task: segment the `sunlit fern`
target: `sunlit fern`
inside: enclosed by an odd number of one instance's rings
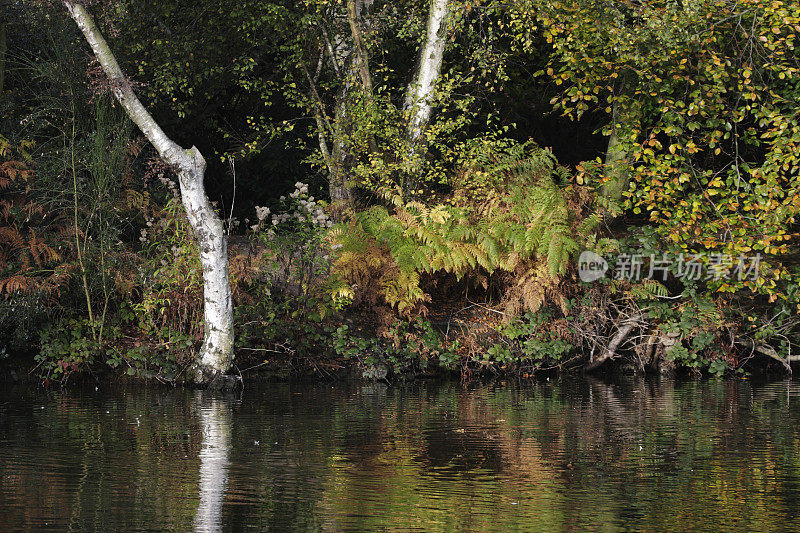
[[[427,205],[420,202],[402,203],[398,194],[384,190],[383,195],[394,208],[393,214],[385,206],[376,206],[356,215],[340,238],[344,250],[337,267],[345,276],[354,274],[353,261],[369,264],[369,257],[382,256],[389,263],[382,263],[381,268],[394,273],[384,280],[382,288],[385,301],[402,312],[410,310],[427,298],[419,287],[419,273],[452,273],[459,279],[481,272],[490,275],[504,271],[511,279],[508,296],[518,301],[509,307],[513,310],[535,310],[542,304],[546,290],[552,289],[565,273],[573,255],[582,249],[588,235],[592,234],[597,223],[596,216],[582,217],[566,199],[568,192],[554,181],[556,170],[554,159],[549,151],[539,150],[533,153],[519,151],[494,160],[487,156],[481,159],[473,171],[491,177],[495,186],[482,199],[460,205],[439,204]],[[376,248],[386,250],[388,254],[377,253]]]

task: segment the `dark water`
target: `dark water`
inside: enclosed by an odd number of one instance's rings
[[[117,531],[122,530],[428,531],[601,530],[800,530],[800,382],[757,384],[745,381],[664,382],[635,380],[610,383],[595,380],[574,379],[521,387],[422,383],[404,387],[263,385],[246,389],[241,397],[215,397],[191,391],[151,388],[34,393],[15,389],[0,391],[0,531],[29,530]]]

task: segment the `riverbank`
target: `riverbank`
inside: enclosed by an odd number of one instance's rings
[[[677,357],[640,333],[654,327],[642,318],[632,328],[618,328],[605,334],[606,342],[615,344],[614,355],[600,359],[610,348],[587,351],[569,343],[570,319],[545,313],[504,324],[495,309],[475,303],[459,307],[449,306],[422,318],[395,320],[391,327],[374,323],[375,313],[346,311],[324,321],[301,325],[287,321],[249,321],[239,327],[241,335],[231,375],[248,383],[301,381],[324,382],[382,382],[395,384],[418,380],[458,380],[464,382],[498,379],[522,382],[572,375],[591,374],[609,377],[633,375],[668,376],[766,376],[777,377],[791,375],[791,364],[764,350],[743,351],[743,343],[734,345],[731,352],[710,361],[702,350]],[[67,352],[74,344],[67,343],[49,352],[61,358],[54,361],[39,354],[18,354],[0,359],[0,382],[52,386],[86,383],[103,384],[142,380],[172,385],[197,386],[187,381],[196,343],[181,347],[162,342],[148,344],[147,338],[122,335],[117,344],[110,338],[102,351]],[[672,350],[699,345],[694,338],[664,335]],[[269,328],[271,336],[259,336]],[[713,364],[720,359],[726,366]]]

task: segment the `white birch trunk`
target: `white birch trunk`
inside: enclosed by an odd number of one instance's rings
[[[411,112],[409,120],[408,131],[409,140],[413,143],[417,142],[430,119],[432,108],[432,99],[441,71],[442,62],[446,39],[445,28],[449,12],[448,7],[448,0],[432,0],[427,23],[425,41],[421,54],[418,69],[407,98],[406,106]]]
[[[221,219],[212,208],[205,193],[203,181],[206,165],[204,158],[196,147],[186,150],[180,147],[167,136],[138,99],[105,40],[90,15],[80,3],[64,0],[66,8],[84,35],[109,80],[113,94],[132,120],[155,148],[163,160],[175,168],[178,174],[183,205],[197,241],[203,273],[205,336],[198,363],[195,378],[198,383],[209,383],[229,370],[233,359],[233,315],[232,298],[228,275],[227,243]]]
[[[199,457],[200,461],[199,502],[194,521],[195,531],[202,532],[216,532],[222,530],[222,508],[226,492],[228,479],[229,455],[231,444],[231,414],[229,405],[223,400],[212,398],[207,406],[200,405],[199,418],[202,431],[202,442]],[[201,402],[203,397],[197,392]]]
[[[345,142],[345,126],[348,118],[347,102],[351,88],[351,84],[360,75],[358,71],[358,60],[353,58],[355,52],[345,35],[338,33],[333,36],[333,42],[328,41],[326,36],[328,50],[336,73],[342,84],[336,96],[335,110],[331,140],[329,176],[329,192],[333,209],[333,216],[335,220],[340,220],[353,209],[353,192],[347,181],[351,164],[350,146]],[[360,17],[362,3],[358,2],[355,6],[356,17]],[[348,12],[348,25],[351,17]]]
[[[420,140],[431,116],[435,89],[441,74],[442,61],[446,42],[446,26],[449,13],[448,0],[432,0],[430,7],[426,30],[425,42],[421,53],[417,72],[408,93],[405,106],[410,113],[408,127],[408,139],[410,143],[409,158],[411,160],[418,156]],[[416,185],[416,176],[410,176],[405,187],[407,193],[412,192]]]

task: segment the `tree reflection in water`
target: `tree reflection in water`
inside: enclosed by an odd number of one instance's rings
[[[417,382],[409,385],[256,383],[237,400],[184,390],[137,386],[105,391],[38,391],[0,390],[0,530],[140,531],[144,530],[375,531],[682,530],[800,530],[800,381],[764,383],[747,380],[668,380],[651,378],[566,378],[520,385]]]
[[[228,481],[229,457],[231,445],[231,410],[230,403],[223,399],[206,396],[198,390],[197,399],[199,407],[198,416],[202,431],[202,443],[199,455],[200,463],[199,503],[194,521],[196,531],[201,532],[220,531],[222,527],[222,507],[226,492]]]

